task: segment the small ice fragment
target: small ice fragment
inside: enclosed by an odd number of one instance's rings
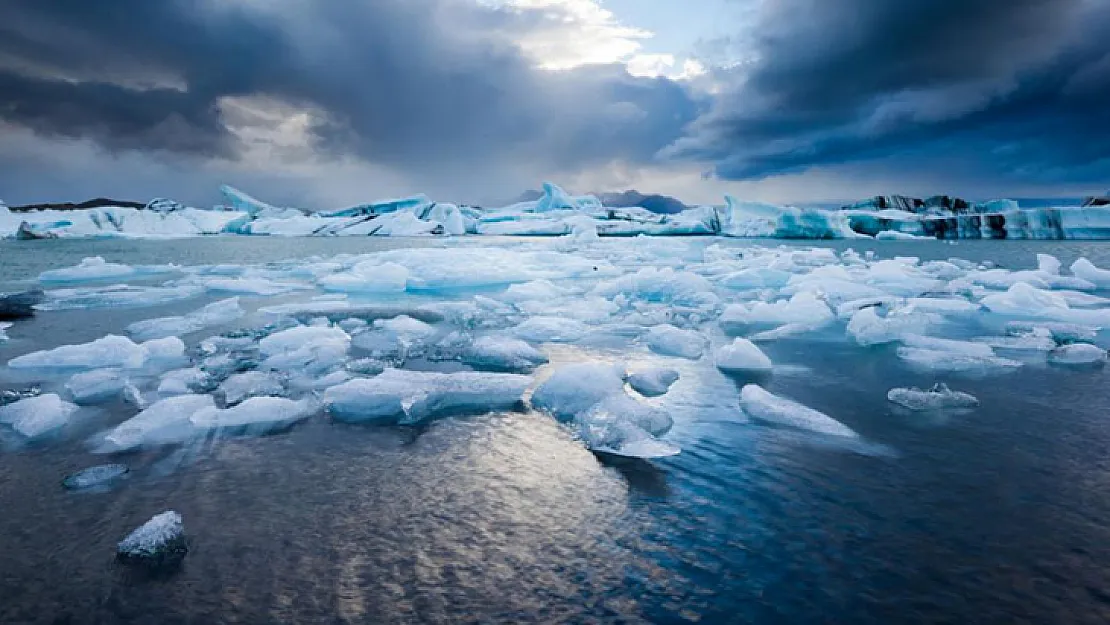
[[[208,374],[199,368],[194,367],[168,371],[161,377],[157,391],[160,395],[185,395],[208,390],[211,380]]]
[[[915,347],[899,347],[897,351],[898,356],[910,365],[921,370],[931,372],[939,372],[962,373],[981,375],[1010,372],[1022,366],[1022,362],[995,356],[975,355],[965,352]]]
[[[718,349],[715,355],[716,366],[722,371],[728,372],[769,373],[772,369],[773,363],[757,346],[748,339],[736,338],[733,342]]]
[[[1084,343],[1075,343],[1058,347],[1048,353],[1048,361],[1055,364],[1064,365],[1091,365],[1102,366],[1107,360],[1107,352],[1095,345]]]
[[[223,395],[225,404],[231,406],[239,403],[250,397],[267,396],[281,396],[286,392],[280,376],[271,372],[250,371],[232,375],[221,383],[218,390]]]
[[[211,407],[204,408],[194,413],[188,420],[199,432],[225,430],[243,431],[250,435],[260,435],[275,430],[287,427],[310,416],[316,411],[318,404],[309,397],[297,401],[278,397],[252,397],[231,408],[222,409]]]
[[[579,340],[587,333],[588,327],[583,323],[577,320],[558,317],[538,316],[529,319],[520,324],[513,329],[513,333],[523,340],[535,342],[573,342]]]
[[[680,377],[678,371],[668,368],[654,367],[635,371],[628,376],[629,386],[646,397],[653,397],[666,394],[670,388]]]
[[[369,376],[374,376],[382,373],[385,369],[385,365],[379,360],[371,358],[363,358],[349,361],[345,365],[346,370],[355,374]]]
[[[84,405],[94,404],[108,401],[120,395],[129,381],[118,369],[101,369],[74,374],[65,385],[74,402]]]
[[[9,340],[9,336],[4,332],[9,328],[13,326],[13,322],[0,322],[0,342]]]
[[[413,424],[446,415],[480,414],[496,411],[515,409],[520,405],[524,392],[531,383],[531,377],[513,374],[469,372],[443,373],[388,369],[374,378],[360,378],[329,388],[324,395],[324,402],[332,416],[340,421],[394,424]]]
[[[899,341],[906,334],[924,334],[930,323],[930,318],[924,314],[892,312],[883,317],[879,316],[874,307],[867,307],[859,310],[852,315],[847,327],[847,332],[860,345],[865,347]]]
[[[89,343],[62,346],[49,350],[38,351],[18,357],[8,362],[9,366],[16,369],[96,369],[105,367],[140,368],[146,359],[147,353],[141,346],[122,336],[108,335]]]
[[[890,390],[887,395],[888,400],[910,410],[919,411],[972,408],[979,406],[979,401],[973,396],[967,393],[951,390],[945,383],[938,383],[928,390],[924,390],[917,388],[895,388]]]
[[[121,560],[150,565],[165,566],[177,563],[186,555],[188,548],[181,515],[174,511],[167,511],[153,517],[122,540],[117,547],[117,555]]]
[[[1081,257],[1072,264],[1070,268],[1075,277],[1091,282],[1100,288],[1106,288],[1110,287],[1110,270],[1103,269],[1096,266],[1084,257]]]
[[[95,451],[99,453],[111,453],[125,451],[146,445],[161,445],[185,441],[196,435],[197,431],[189,419],[197,412],[207,408],[216,407],[213,398],[209,395],[194,395],[176,396],[160,400],[133,417],[113,428],[104,435],[102,444]]]
[[[1059,275],[1062,264],[1056,257],[1051,255],[1038,253],[1036,256],[1039,270],[1050,275]]]
[[[742,388],[740,403],[743,410],[754,419],[782,426],[810,431],[831,436],[848,437],[854,438],[859,436],[853,430],[825,414],[796,402],[773,394],[754,384],[748,384]]]
[[[27,439],[37,439],[60,429],[69,423],[69,419],[78,409],[77,405],[64,401],[56,394],[44,394],[23,399],[11,404],[0,407],[0,423],[8,425],[17,433]]]
[[[673,356],[695,360],[701,357],[706,347],[706,339],[698,332],[691,330],[681,329],[669,324],[660,324],[649,329],[644,338],[649,348],[654,352],[662,355]]]
[[[616,365],[596,362],[571,364],[560,367],[536,389],[532,397],[532,404],[536,409],[545,411],[562,421],[569,420],[582,413],[609,396],[623,391],[624,382],[621,368]]]
[[[87,468],[67,476],[63,481],[63,487],[72,490],[81,490],[105,485],[128,473],[130,469],[124,464],[104,464]]]
[[[129,277],[136,273],[136,269],[124,264],[108,263],[103,257],[86,257],[76,266],[46,271],[41,273],[38,278],[40,283],[55,283],[113,279]]]
[[[492,336],[483,336],[475,341],[463,354],[463,362],[473,367],[498,371],[516,371],[527,372],[540,365],[548,362],[547,356],[526,342],[518,339]]]

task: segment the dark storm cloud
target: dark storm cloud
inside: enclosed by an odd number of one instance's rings
[[[341,154],[354,152],[372,162],[404,168],[459,169],[491,166],[506,159],[529,159],[554,167],[618,158],[643,161],[676,138],[698,110],[686,90],[671,80],[632,78],[620,67],[595,67],[554,73],[537,70],[503,34],[529,25],[527,17],[482,7],[468,0],[410,0],[243,2],[207,0],[114,0],[110,2],[6,0],[0,6],[0,119],[49,136],[86,137],[112,149],[150,149],[224,156],[237,148],[219,110],[222,97],[259,96],[314,112],[316,148]]]
[[[827,165],[877,158],[898,158],[908,162],[949,157],[981,157],[984,174],[1045,181],[1091,181],[1110,174],[1110,133],[1092,131],[1110,122],[1104,100],[1110,91],[1110,3],[1094,0],[843,0],[784,0],[772,5],[757,27],[755,60],[719,77],[734,85],[694,127],[690,136],[667,152],[672,155],[713,162],[717,176],[732,179],[751,179]]]

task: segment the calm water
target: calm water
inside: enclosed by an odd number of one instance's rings
[[[731,622],[740,623],[1106,623],[1110,616],[1110,374],[1027,367],[1009,376],[958,382],[983,402],[974,413],[941,419],[897,413],[884,399],[888,388],[927,382],[899,368],[893,350],[867,351],[842,343],[783,341],[766,347],[775,363],[805,365],[794,374],[776,376],[768,387],[836,417],[869,440],[868,449],[843,449],[737,418],[735,383],[691,364],[690,410],[679,409],[670,439],[683,447],[681,456],[657,462],[601,462],[545,416],[517,414],[442,420],[424,428],[345,427],[317,417],[282,434],[254,439],[224,439],[121,457],[134,469],[130,478],[111,492],[73,495],[58,484],[70,472],[105,460],[87,453],[82,437],[119,420],[119,407],[108,406],[65,442],[0,453],[0,622],[9,623]],[[124,263],[249,263],[414,244],[387,240],[225,238],[161,242],[98,241],[0,242],[0,281],[10,284],[94,254]],[[990,259],[1010,268],[1031,266],[1035,252],[1054,253],[1067,263],[1081,254],[1110,267],[1110,244],[1053,242],[851,243],[884,256]],[[114,543],[153,514],[169,508],[182,512],[192,547],[182,569],[153,580],[115,566]],[[133,321],[197,307],[193,300],[172,306],[132,310],[46,313],[10,331],[14,340],[0,347],[0,361],[35,347],[93,339]],[[557,358],[582,358],[568,347]]]

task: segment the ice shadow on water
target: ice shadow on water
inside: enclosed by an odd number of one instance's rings
[[[636,494],[651,498],[664,499],[669,497],[671,493],[667,480],[667,473],[648,460],[636,458],[630,458],[595,452],[594,454],[600,464],[604,467],[612,469],[619,473],[629,486],[630,490]]]

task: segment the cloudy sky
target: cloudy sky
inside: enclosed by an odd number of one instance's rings
[[[717,201],[723,193],[780,202],[850,199],[880,193],[955,193],[973,197],[1077,195],[1110,188],[1110,2],[1103,0],[402,0],[1,0],[0,5],[0,198],[10,203],[73,200],[102,195],[132,199],[167,196],[202,205],[213,203],[222,181],[274,202],[323,207],[421,191],[442,199],[485,203],[508,199],[548,178],[576,191],[627,189],[667,193],[691,202]]]

